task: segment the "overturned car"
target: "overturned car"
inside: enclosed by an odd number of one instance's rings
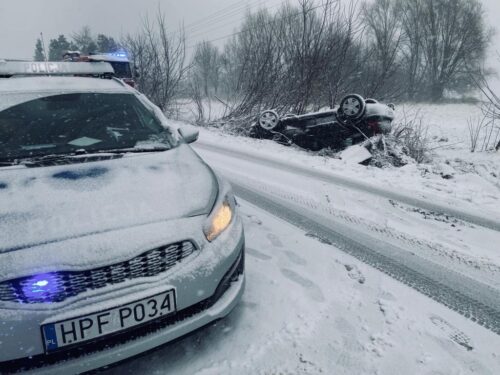
[[[280,116],[275,110],[267,110],[262,112],[250,128],[250,136],[257,138],[264,138],[271,139],[284,144],[295,144],[301,147],[315,151],[325,148],[340,150],[352,145],[361,143],[370,138],[379,134],[387,134],[391,131],[395,113],[393,104],[383,104],[374,99],[366,99],[356,94],[349,94],[342,99],[338,108],[331,110],[300,115],[290,115]]]

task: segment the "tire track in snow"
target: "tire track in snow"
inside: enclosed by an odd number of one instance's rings
[[[233,186],[238,197],[308,232],[312,232],[336,245],[340,249],[373,267],[457,312],[469,319],[500,335],[500,295],[499,291],[468,277],[424,259],[411,255],[405,250],[379,239],[373,237],[334,218],[328,219],[287,201],[265,193],[252,190],[233,181]]]
[[[286,170],[300,175],[309,177],[336,185],[342,186],[400,202],[415,207],[451,216],[464,221],[500,232],[500,221],[479,215],[479,214],[468,212],[407,195],[381,188],[349,178],[329,173],[307,168],[277,160],[270,159],[262,156],[211,144],[199,142],[195,146],[195,148],[226,155],[233,158],[237,158],[254,163],[262,163],[262,164],[276,167],[282,170]]]
[[[371,235],[385,241],[389,239],[411,250],[410,254],[417,254],[432,261],[436,261],[441,264],[445,264],[451,268],[456,269],[457,266],[468,275],[473,275],[477,278],[495,287],[500,287],[500,266],[490,262],[481,261],[481,260],[456,251],[439,244],[424,240],[359,217],[352,215],[347,212],[326,204],[320,202],[312,198],[296,194],[282,188],[248,178],[242,179],[238,178],[233,174],[225,173],[233,182],[242,185],[249,186],[256,191],[261,191],[267,194],[290,202],[316,212],[321,212],[336,219],[342,221],[350,226],[354,226],[365,232],[371,232]]]

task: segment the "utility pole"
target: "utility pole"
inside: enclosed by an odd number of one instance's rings
[[[41,31],[40,35],[42,46],[44,57],[46,64],[48,61],[48,57],[47,52],[45,47],[44,36],[43,38],[43,34]]]

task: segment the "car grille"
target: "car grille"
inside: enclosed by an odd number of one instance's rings
[[[129,280],[145,277],[153,277],[170,269],[188,257],[196,251],[195,245],[190,241],[181,242],[157,248],[146,252],[130,260],[98,268],[82,271],[65,271],[36,275],[0,282],[0,301],[7,301],[28,304],[61,302],[89,290],[93,290],[120,283]]]
[[[190,318],[214,306],[230,287],[232,283],[238,281],[240,277],[244,272],[244,243],[241,247],[240,255],[227,273],[220,282],[214,294],[210,297],[177,312],[173,315],[165,316],[146,323],[109,336],[107,336],[58,351],[47,354],[41,354],[4,362],[0,362],[0,374],[21,373],[31,370],[35,370],[54,365],[65,361],[72,360],[88,356],[103,350],[106,350],[138,340],[139,340],[175,324]]]

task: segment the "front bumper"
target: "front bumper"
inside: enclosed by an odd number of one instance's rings
[[[224,238],[219,240],[233,249],[213,265],[213,275],[219,282],[197,302],[188,306],[181,306],[174,316],[148,323],[117,334],[71,348],[50,354],[36,353],[28,357],[17,358],[12,360],[7,359],[0,363],[0,373],[8,373],[20,371],[24,373],[49,374],[65,374],[80,373],[100,368],[137,355],[183,336],[216,320],[224,317],[235,307],[242,295],[245,283],[244,272],[244,238],[241,224],[238,220]],[[198,288],[200,284],[197,280],[190,285],[183,276],[182,284],[175,283],[175,277],[171,277],[166,288],[164,280],[148,290],[150,294],[155,294],[156,291],[174,286],[180,294],[193,287]],[[9,323],[8,314],[0,309],[0,316],[3,320],[0,324],[2,330],[6,329],[10,323],[14,324],[20,322],[14,320]],[[39,330],[40,318],[35,314],[32,323]],[[207,262],[201,254],[192,263]],[[37,342],[38,338],[32,336],[28,338]],[[26,346],[31,345],[27,341]]]

